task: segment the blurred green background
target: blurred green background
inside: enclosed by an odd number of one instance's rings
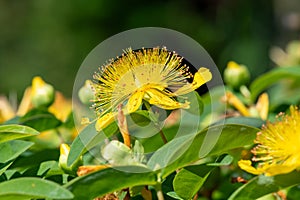
[[[273,66],[269,58],[269,50],[272,45],[285,46],[288,41],[299,38],[300,26],[299,10],[300,5],[298,0],[289,0],[285,1],[275,0],[249,0],[245,1],[231,0],[191,0],[187,1],[171,0],[160,1],[156,0],[149,1],[127,0],[129,1],[116,0],[112,1],[98,0],[85,1],[81,0],[66,1],[52,0],[29,0],[25,1],[13,0],[0,0],[0,94],[16,93],[20,99],[24,89],[30,84],[33,76],[39,75],[70,97],[72,93],[72,89],[77,70],[88,53],[103,40],[122,31],[139,27],[152,26],[170,28],[181,32],[191,37],[200,43],[212,57],[219,68],[223,70],[229,60],[233,60],[248,66],[253,77],[259,75]]]

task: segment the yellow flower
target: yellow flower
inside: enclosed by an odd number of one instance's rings
[[[288,173],[296,169],[300,169],[300,113],[297,107],[290,106],[290,115],[282,115],[281,120],[274,123],[269,123],[262,128],[261,132],[258,133],[255,141],[258,145],[252,150],[255,157],[252,158],[252,161],[259,163],[256,168],[252,166],[252,162],[249,160],[242,160],[238,162],[240,168],[250,173],[258,175],[263,173],[268,176],[272,176],[280,174]]]
[[[181,64],[183,58],[173,52],[168,52],[166,48],[151,48],[134,51],[129,49],[121,56],[102,67],[94,76],[95,81],[92,85],[95,95],[95,100],[94,107],[98,115],[96,126],[97,131],[103,129],[113,121],[117,114],[117,109],[118,105],[123,104],[125,114],[134,112],[140,108],[143,100],[151,104],[164,109],[170,110],[182,108],[189,108],[189,103],[187,100],[183,103],[178,102],[175,98],[193,91],[211,79],[212,75],[209,69],[201,67],[193,76],[188,70],[188,66]],[[189,83],[186,79],[193,77],[193,82]]]

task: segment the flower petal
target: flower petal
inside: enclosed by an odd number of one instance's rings
[[[131,113],[136,111],[140,106],[142,102],[145,92],[144,90],[140,89],[136,91],[131,95],[131,96],[128,101],[127,105],[127,109],[128,113]]]
[[[295,166],[291,165],[287,166],[289,165],[270,165],[267,167],[263,167],[266,169],[264,169],[266,177],[267,176],[274,176],[280,174],[285,174],[290,172],[294,170],[295,170]]]
[[[248,172],[252,174],[258,175],[263,173],[264,172],[263,169],[259,168],[257,169],[250,165],[253,163],[249,160],[241,160],[239,161],[238,162],[238,166],[243,170]]]
[[[163,93],[163,91],[161,91],[154,89],[148,89],[146,92],[149,97],[150,97],[148,102],[161,108],[169,110],[181,108],[189,109],[189,102],[183,103],[178,102],[171,98],[166,94]]]
[[[268,116],[269,105],[269,101],[268,94],[266,93],[264,93],[260,95],[257,102],[256,107],[257,111],[258,111],[261,118],[261,119],[266,120]]]
[[[229,104],[236,108],[243,116],[250,116],[250,112],[249,111],[241,100],[238,99],[234,94],[230,92],[226,92],[225,97],[227,99],[225,99],[228,103]]]
[[[102,130],[112,123],[115,119],[116,113],[115,113],[109,112],[111,113],[108,113],[103,116],[97,120],[95,127],[97,131],[101,131]]]
[[[190,84],[188,84],[180,88],[176,91],[175,92],[176,95],[181,95],[186,94],[193,91],[212,79],[212,75],[209,69],[202,67],[194,74],[194,78],[192,83]]]

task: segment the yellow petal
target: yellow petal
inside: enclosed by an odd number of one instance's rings
[[[186,94],[193,91],[212,79],[212,75],[208,68],[201,67],[194,75],[194,78],[192,83],[190,84],[188,84],[178,89],[175,93],[177,95],[181,95]]]
[[[134,112],[139,108],[141,104],[145,93],[144,90],[140,89],[140,90],[135,91],[131,96],[128,101],[127,105],[127,109],[128,113],[130,113]]]
[[[257,169],[250,165],[253,163],[249,160],[241,160],[239,161],[238,162],[238,166],[243,170],[248,172],[252,174],[258,175],[263,173],[263,170],[260,168]]]
[[[293,171],[294,169],[295,171],[295,166],[288,165],[290,166],[284,165],[270,165],[266,167],[264,167],[265,175],[268,176],[274,176],[280,174],[285,174]]]
[[[229,61],[227,65],[228,68],[235,69],[241,68],[241,66],[235,62],[233,61]]]
[[[46,84],[42,78],[38,76],[37,76],[33,78],[32,83],[32,88],[34,92],[39,88],[44,86]]]
[[[64,143],[63,142],[60,146],[60,155],[68,156],[70,149],[69,145]]]
[[[256,108],[261,118],[261,119],[266,120],[268,116],[269,105],[269,101],[268,94],[266,93],[264,93],[260,95],[256,105]]]
[[[249,111],[245,106],[234,94],[230,92],[226,92],[226,101],[231,105],[237,109],[243,116],[250,116],[250,112]]]
[[[188,109],[189,107],[189,102],[184,103],[180,103],[176,101],[171,98],[166,94],[165,94],[161,91],[154,89],[149,89],[146,92],[148,96],[149,95],[150,98],[148,102],[151,104],[155,105],[161,108],[169,110],[175,109],[182,108]]]
[[[32,88],[30,87],[28,87],[25,91],[19,106],[17,113],[18,116],[22,116],[26,114],[32,106],[31,103]]]
[[[0,96],[0,125],[3,122],[8,120],[14,117],[15,115],[14,111],[10,103],[9,102],[6,97],[4,97]]]
[[[69,167],[67,165],[68,156],[70,151],[70,147],[67,144],[63,143],[60,146],[60,150],[59,165],[62,169],[67,170],[69,170]]]
[[[115,119],[116,113],[108,113],[106,114],[97,120],[95,127],[97,131],[101,131],[102,130],[112,123]]]
[[[71,100],[65,98],[63,94],[60,92],[55,92],[55,100],[52,105],[48,108],[48,111],[56,116],[56,118],[57,118],[64,122],[65,121],[66,121],[72,111],[72,104]]]

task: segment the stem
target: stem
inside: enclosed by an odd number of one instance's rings
[[[165,145],[168,141],[167,140],[167,139],[162,130],[160,130],[159,133]]]

